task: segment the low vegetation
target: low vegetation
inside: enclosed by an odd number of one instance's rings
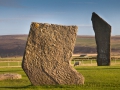
[[[14,80],[8,80],[0,81],[0,90],[12,90],[16,89],[21,90],[120,90],[120,65],[113,65],[111,66],[76,66],[75,69],[82,74],[85,78],[85,84],[83,85],[53,85],[37,86],[32,86],[29,80],[24,72],[21,67],[13,68],[0,68],[0,74],[5,73],[17,73],[22,75],[22,79]]]
[[[24,52],[25,47],[27,38],[27,35],[2,35],[4,36],[0,36],[0,57],[11,57],[22,56]],[[80,36],[78,34],[76,41],[75,47],[74,49],[74,53],[96,53],[96,45],[94,36],[84,36],[86,35]],[[111,49],[112,53],[110,54],[116,54],[116,53],[120,55],[120,42],[119,44],[120,40],[120,36],[112,36],[111,39],[111,47],[112,51]]]
[[[79,66],[73,67],[85,77],[85,84],[83,85],[54,85],[36,86],[32,86],[29,80],[24,72],[21,67],[10,67],[13,66],[21,66],[21,63],[22,57],[16,58],[16,56],[22,56],[25,46],[27,35],[22,35],[17,36],[1,36],[0,39],[1,43],[0,41],[1,48],[0,46],[0,56],[1,54],[0,63],[0,74],[7,73],[17,73],[22,75],[22,79],[14,80],[8,80],[0,81],[0,90],[12,90],[16,89],[21,90],[120,90],[120,60],[118,60],[119,58],[112,60],[111,66],[96,66],[96,60],[82,59],[81,61],[81,65]],[[84,52],[86,52],[90,51],[91,53],[96,52],[95,47],[96,47],[95,40],[93,36],[78,36],[76,42],[76,50]],[[116,51],[119,56],[120,46],[118,43],[120,40],[120,36],[115,36],[111,38],[112,48],[112,54],[113,52],[116,56]],[[10,57],[8,56],[13,56],[13,58],[3,58],[5,57]],[[74,64],[74,60],[73,59],[72,64]],[[6,67],[2,68],[4,67],[2,66],[8,66]],[[11,41],[13,42],[8,42]],[[9,40],[10,39],[12,40]],[[2,56],[3,54],[3,57]],[[4,61],[6,62],[3,62]]]

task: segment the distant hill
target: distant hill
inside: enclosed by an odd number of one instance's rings
[[[10,57],[23,56],[24,51],[27,38],[27,35],[2,35],[4,36],[0,36],[0,56],[3,57]],[[74,53],[96,53],[96,45],[94,36],[77,36],[76,42],[74,50]],[[120,36],[112,36],[111,41],[112,54],[117,54],[115,53],[119,54],[120,50]]]
[[[12,57],[15,56],[13,57],[18,56],[22,56],[24,52],[26,42],[27,38],[27,35],[2,35],[4,36],[0,36],[0,56],[3,57]]]

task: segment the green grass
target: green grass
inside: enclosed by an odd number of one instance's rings
[[[96,48],[96,44],[95,37],[91,36],[92,37],[86,37],[88,36],[84,37],[86,36],[81,37],[83,36],[78,36],[76,39],[76,44],[74,45],[79,46],[87,47]],[[111,40],[111,49],[120,49],[120,42],[119,44],[120,40],[120,37],[116,36],[117,37],[112,37]]]
[[[111,46],[111,48],[118,49],[120,49],[120,43],[112,43]]]
[[[0,58],[0,61],[22,61],[22,57],[15,57],[17,58],[13,57],[10,57],[6,58]]]
[[[0,66],[20,66],[21,65],[22,57],[16,57],[18,58],[12,57],[10,58],[0,58]]]
[[[11,90],[16,89],[20,90],[23,89],[24,90],[24,88],[28,87],[30,84],[30,82],[23,71],[22,68],[0,68],[0,73],[18,73],[22,75],[22,79],[16,80],[10,80],[0,81],[0,90]],[[28,90],[27,88],[26,90]]]
[[[48,85],[44,86],[32,86],[26,75],[23,71],[22,68],[0,68],[0,73],[8,73],[6,72],[18,73],[22,75],[22,79],[16,80],[10,80],[0,81],[0,90],[120,90],[120,66],[79,66],[74,68],[76,69],[76,70],[82,74],[85,78],[85,84],[83,85],[56,85],[46,86]]]
[[[103,66],[99,67],[96,66],[92,67],[88,67],[90,68],[86,67],[81,67],[83,68],[78,67],[76,68],[78,72],[81,72],[84,76],[86,80],[85,86],[87,86],[93,88],[101,88],[101,90],[106,90],[104,89],[111,90],[119,90],[120,88],[120,76],[119,78],[120,72],[120,66]]]
[[[81,59],[77,59],[77,60],[73,58],[71,62],[71,64],[74,64],[75,62],[80,61],[81,63],[81,65],[87,66],[88,64],[91,65],[89,64],[93,65],[97,65],[96,59],[87,59],[85,58]],[[116,66],[120,65],[120,60],[118,59],[114,59],[112,60],[111,61],[111,65],[113,66],[118,65]]]
[[[79,45],[87,47],[96,47],[95,38],[77,38],[76,41],[76,46],[80,46]]]
[[[21,62],[0,62],[0,66],[20,66],[21,64]]]
[[[24,36],[20,37],[22,36],[14,38],[16,39],[25,40],[26,41],[27,40],[27,36],[22,37]]]
[[[81,64],[96,64],[96,60],[89,60],[83,59],[85,60],[80,60]],[[71,64],[74,64],[75,63],[74,59],[72,62],[71,60]],[[76,62],[77,62],[77,61],[76,60]]]

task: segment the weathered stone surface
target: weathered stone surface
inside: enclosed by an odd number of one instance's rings
[[[95,13],[92,14],[92,17],[91,21],[92,19],[93,28],[95,33],[95,37],[97,46],[97,54],[98,52],[97,59],[97,65],[100,66],[105,66],[110,65],[111,58],[110,55],[111,50],[110,47],[111,33],[111,26],[105,21]]]
[[[19,74],[15,73],[3,73],[5,74],[0,74],[0,80],[8,80],[11,79],[9,80],[17,79],[21,79],[23,77]]]
[[[58,84],[63,85],[71,85],[78,84],[76,85],[83,84],[84,84],[84,77],[74,69],[71,67],[69,61],[71,58],[75,43],[76,38],[77,26],[66,26],[50,24],[34,23],[32,23],[27,41],[25,50],[22,63],[22,67],[25,72],[33,85],[54,85]]]

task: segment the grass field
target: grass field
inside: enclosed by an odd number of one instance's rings
[[[0,36],[0,57],[9,57],[22,56],[24,53],[26,43],[27,37],[27,35],[2,35],[4,36]],[[76,41],[75,43],[74,54],[82,53],[86,54],[87,53],[96,53],[96,43],[95,38],[94,36],[82,35],[84,36],[80,35],[77,35]],[[112,36],[111,39],[111,55],[118,55],[118,53],[120,57],[120,42],[119,44],[120,40],[120,36]]]
[[[22,58],[23,57],[20,57],[16,58],[0,58],[0,68],[3,67],[20,67],[21,66]],[[80,66],[97,66],[97,64],[96,59],[90,59],[86,58],[78,59],[77,60],[73,58],[79,58],[78,56],[73,56],[72,62],[71,60],[71,65],[74,66],[74,64],[76,61],[80,61]],[[111,65],[114,66],[116,65],[120,65],[120,60],[118,59],[113,59],[115,60],[111,60]]]
[[[12,57],[10,58],[0,58],[0,68],[3,67],[11,67],[9,66],[14,67],[20,67],[21,65],[22,57],[16,57],[18,58]]]
[[[10,57],[6,58],[0,58],[0,61],[22,61],[22,57],[15,57],[17,58],[13,57]]]
[[[22,69],[23,68],[0,68],[0,73],[8,73],[6,72],[18,73],[22,75],[22,79],[16,80],[10,80],[0,81],[0,90],[120,90],[120,66],[98,66],[100,67],[96,66],[78,66],[74,68],[76,69],[76,70],[82,74],[85,78],[85,84],[83,85],[58,85],[46,86],[48,85],[44,86],[32,86],[30,82]]]
[[[95,37],[93,36],[80,36],[78,35],[76,39],[76,46],[83,46],[95,48],[96,46]],[[118,36],[112,36],[111,39],[111,48],[114,49],[120,49],[120,43],[117,43],[120,41],[120,37]]]
[[[88,37],[84,37],[80,38],[78,37],[76,40],[76,46],[81,46],[92,47],[96,47],[95,38],[91,37],[92,38]]]

